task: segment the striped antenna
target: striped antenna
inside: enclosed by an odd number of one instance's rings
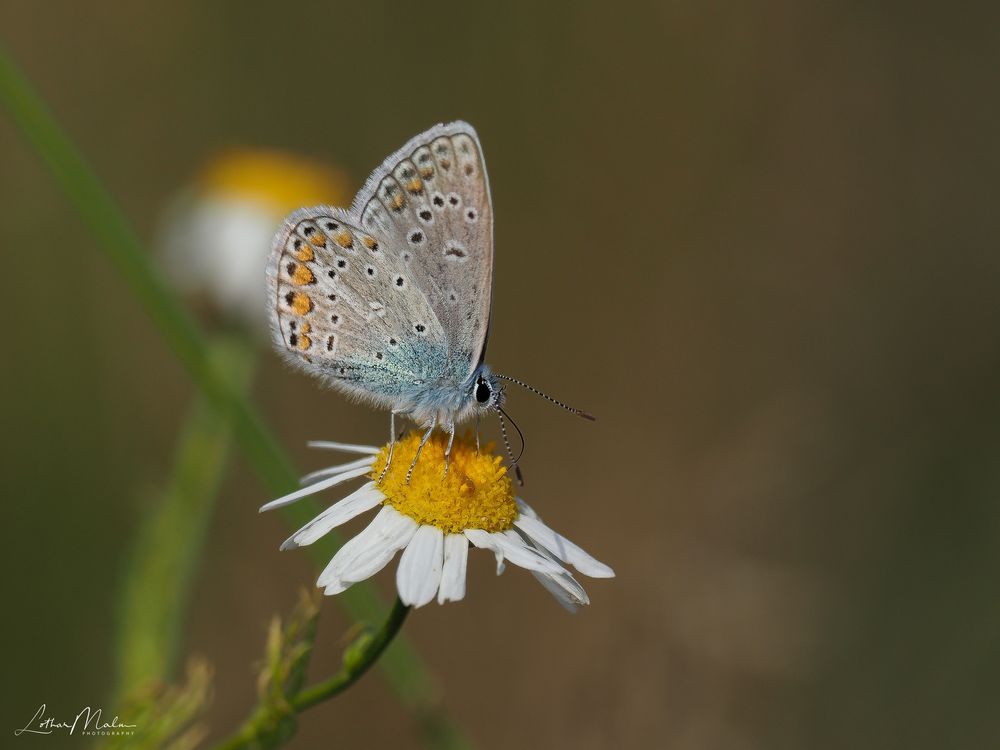
[[[517,384],[567,411],[590,421],[596,421],[596,417],[585,411],[570,406],[556,399],[551,397],[530,385],[518,379],[498,373],[495,373],[497,377]]]

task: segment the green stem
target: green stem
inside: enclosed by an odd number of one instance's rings
[[[92,169],[12,62],[4,47],[0,45],[0,99],[13,120],[49,168],[52,175],[98,240],[108,257],[137,296],[156,327],[199,389],[221,414],[228,415],[238,445],[271,494],[280,495],[298,487],[298,472],[251,404],[229,375],[211,360],[207,344],[186,310],[157,274],[138,236]],[[413,648],[399,639],[381,663],[390,685],[401,701],[421,715],[427,712],[427,696],[434,693],[432,680]],[[371,585],[356,584],[336,598],[354,619],[381,620],[387,608]],[[282,509],[287,521],[297,528],[319,513],[315,503],[304,500]],[[332,534],[307,549],[316,561],[325,565],[338,541]],[[428,714],[439,725],[443,720],[436,710]]]
[[[352,685],[364,675],[398,634],[410,610],[397,598],[387,618],[380,628],[365,644],[361,651],[346,658],[343,666],[337,674],[313,686],[305,688],[288,698],[287,703],[279,708],[272,705],[263,705],[232,735],[215,745],[213,750],[238,750],[242,748],[277,747],[289,738],[286,732],[275,733],[274,728],[280,726],[289,713],[297,714],[335,696]]]
[[[300,712],[332,697],[349,687],[363,675],[379,657],[392,641],[402,626],[411,609],[397,597],[392,609],[383,625],[366,645],[363,651],[342,668],[336,675],[309,688],[302,689],[290,702],[296,711]]]
[[[200,558],[204,540],[231,448],[232,427],[203,396],[194,401],[181,433],[169,482],[141,522],[128,559],[119,601],[118,634],[116,650],[118,661],[117,692],[123,697],[153,680],[166,682],[171,678],[191,583]],[[254,350],[241,339],[213,341],[212,356],[241,384],[249,381],[254,359]]]

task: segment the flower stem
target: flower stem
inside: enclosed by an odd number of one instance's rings
[[[398,634],[410,610],[397,598],[387,618],[377,632],[367,639],[359,650],[345,652],[344,663],[340,671],[328,679],[309,687],[303,688],[277,705],[273,703],[262,704],[240,728],[230,736],[215,745],[213,750],[239,750],[243,748],[273,748],[284,744],[294,733],[294,720],[296,715],[335,696],[352,685],[364,675]]]
[[[119,598],[118,630],[116,653],[118,659],[117,694],[122,697],[152,681],[169,681],[172,677],[181,627],[189,599],[189,593],[230,452],[232,437],[231,425],[200,394],[191,406],[178,440],[173,468],[167,486],[155,496],[136,533]],[[249,381],[254,363],[254,349],[240,337],[229,337],[212,342],[212,356],[241,383]]]
[[[361,677],[379,657],[400,630],[411,609],[397,597],[387,619],[367,643],[361,653],[344,665],[340,672],[326,680],[299,692],[290,702],[295,709],[300,712],[332,697],[349,687]]]

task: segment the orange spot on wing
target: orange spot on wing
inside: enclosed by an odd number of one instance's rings
[[[376,243],[375,239],[369,236],[363,236],[362,241],[366,248],[371,249],[375,247]]]
[[[325,246],[326,242],[325,238],[321,233],[315,233],[309,237],[308,241],[313,245],[321,248]]]
[[[433,168],[429,166],[420,167],[419,171],[420,175],[425,179],[430,179],[433,175]]]
[[[419,178],[415,178],[406,183],[406,190],[413,194],[418,194],[422,192],[423,188],[423,181]]]
[[[397,193],[390,201],[391,207],[395,210],[400,210],[404,207],[406,202],[404,197],[401,193]]]
[[[307,314],[312,310],[313,306],[311,298],[307,295],[301,292],[299,292],[294,295],[291,305],[291,307],[295,314],[301,316]],[[307,324],[303,324],[303,330]]]
[[[302,262],[306,262],[314,260],[314,253],[312,249],[309,245],[303,245],[295,252],[295,257]]]
[[[310,284],[315,282],[315,278],[311,270],[304,265],[298,265],[292,274],[292,281],[297,285],[303,285]]]
[[[335,235],[334,238],[341,247],[348,248],[353,247],[353,239],[351,233],[345,230],[342,230]]]

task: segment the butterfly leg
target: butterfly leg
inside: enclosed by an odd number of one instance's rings
[[[448,423],[447,429],[449,433],[449,439],[445,454],[445,460],[444,473],[442,479],[447,477],[450,461],[450,454],[453,444],[455,433],[455,425],[454,420]]]
[[[480,452],[480,440],[479,433],[480,419],[478,415],[476,417],[475,431],[476,447],[477,456]]]
[[[390,438],[389,451],[386,463],[378,478],[377,484],[381,484],[383,479],[391,464],[393,456],[396,439],[395,424],[396,411],[390,411]]]
[[[406,476],[406,484],[409,484],[412,474],[422,449],[430,437],[437,424],[437,418],[435,415],[431,421],[430,425],[422,438]]]

